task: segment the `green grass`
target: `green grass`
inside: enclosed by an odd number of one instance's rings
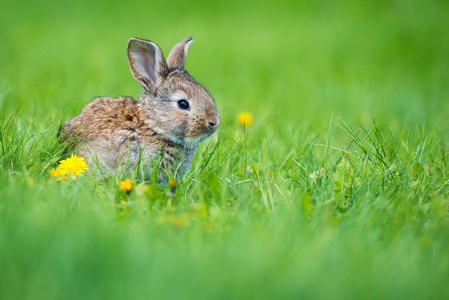
[[[449,7],[446,1],[278,1],[261,5],[258,1],[199,2],[175,1],[166,2],[114,1],[37,2],[11,1],[0,5],[0,276],[0,299],[296,299],[444,299],[449,297],[449,118],[449,37],[446,24]],[[126,58],[126,41],[133,36],[150,39],[161,45],[166,55],[171,46],[188,35],[197,39],[190,49],[186,67],[214,95],[222,120],[218,133],[198,150],[191,170],[173,193],[153,182],[137,182],[125,205],[119,202],[127,196],[117,187],[121,178],[102,179],[90,173],[73,181],[57,182],[47,172],[68,155],[55,138],[60,124],[76,115],[95,96],[137,95],[141,89],[130,74]],[[254,123],[243,130],[235,120],[241,110],[253,113]]]

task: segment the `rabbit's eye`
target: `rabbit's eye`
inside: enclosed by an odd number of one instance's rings
[[[183,109],[184,110],[190,109],[189,108],[189,104],[187,100],[183,99],[182,99],[178,101],[178,104],[179,108]]]

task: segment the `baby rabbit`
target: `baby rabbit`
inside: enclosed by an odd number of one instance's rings
[[[80,115],[63,124],[59,133],[62,141],[66,141],[70,146],[79,148],[78,154],[83,157],[91,168],[97,166],[102,171],[113,170],[118,173],[127,172],[138,164],[145,172],[145,180],[150,177],[154,167],[159,167],[158,180],[166,182],[169,176],[181,178],[189,168],[197,146],[216,131],[219,124],[219,116],[214,100],[207,90],[192,77],[184,68],[189,45],[194,41],[189,36],[174,46],[165,61],[162,50],[152,41],[136,38],[131,38],[128,43],[127,50],[129,64],[132,75],[145,88],[138,101],[130,97],[111,98],[107,97],[99,97],[85,106]]]

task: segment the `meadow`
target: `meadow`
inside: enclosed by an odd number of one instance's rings
[[[449,33],[448,26],[449,5],[447,1],[279,1],[262,3],[255,1],[71,1],[17,1],[2,1],[0,8],[0,299],[410,299],[449,299]],[[149,39],[160,45],[166,55],[175,43],[188,36],[194,36],[185,68],[213,94],[222,119],[218,132],[198,149],[191,170],[175,188],[129,178],[135,183],[130,193],[120,190],[121,177],[101,178],[90,172],[62,183],[48,173],[70,155],[55,137],[62,122],[75,116],[96,96],[138,96],[141,88],[130,75],[125,48],[129,37]],[[236,117],[242,112],[252,113],[252,123],[242,127]]]

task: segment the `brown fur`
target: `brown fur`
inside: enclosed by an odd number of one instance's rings
[[[79,155],[85,157],[88,166],[98,165],[102,171],[114,170],[118,172],[127,172],[138,163],[147,171],[147,178],[155,164],[165,173],[169,173],[173,176],[181,177],[188,169],[198,144],[214,132],[219,125],[219,116],[212,98],[205,88],[201,85],[183,69],[188,46],[192,40],[188,38],[177,44],[170,53],[170,70],[158,46],[150,41],[138,39],[131,39],[128,45],[128,55],[131,71],[136,80],[146,89],[138,101],[130,97],[111,98],[101,97],[86,105],[80,115],[66,122],[61,129],[62,140],[79,149]],[[176,104],[185,98],[189,103],[189,109],[183,109]],[[164,173],[158,177],[162,182]]]

